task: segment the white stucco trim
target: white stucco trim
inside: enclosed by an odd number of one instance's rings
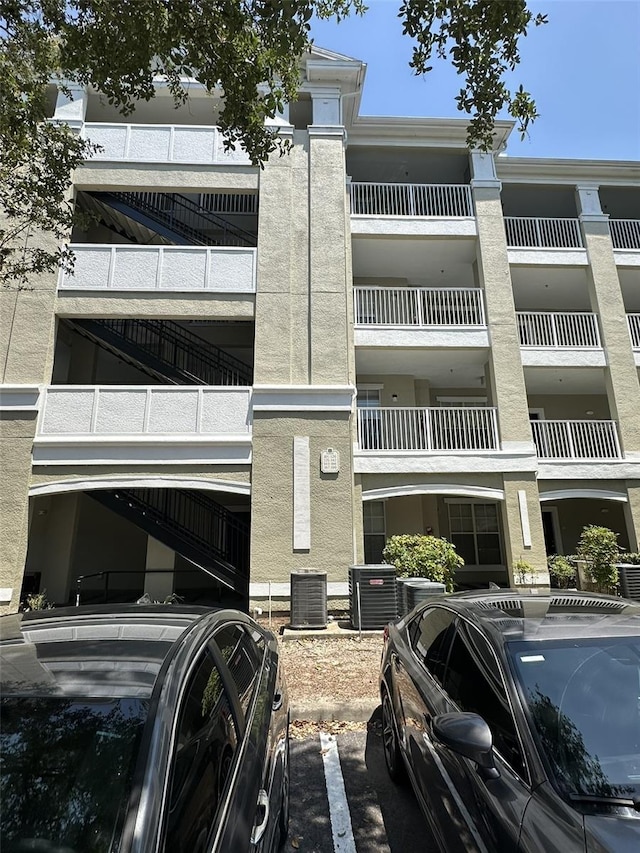
[[[636,250],[614,250],[614,259],[617,266],[640,266],[640,251]]]
[[[445,348],[449,347],[472,348],[489,348],[489,337],[486,327],[468,326],[426,329],[422,327],[367,325],[360,325],[356,324],[354,328],[354,342],[356,347],[379,348]]]
[[[34,442],[32,457],[33,466],[68,465],[121,465],[150,464],[172,465],[187,464],[222,465],[251,463],[251,438],[246,436],[227,436],[223,438],[195,436],[118,436],[98,437],[93,436],[56,436],[38,437]]]
[[[517,494],[518,498],[518,504],[522,530],[523,546],[529,549],[532,545],[530,523],[527,502],[526,490],[518,490]]]
[[[308,436],[295,436],[293,440],[293,550],[308,550],[311,546],[311,494],[310,471],[310,441]]]
[[[640,462],[622,459],[611,461],[578,461],[560,460],[553,462],[546,460],[540,460],[538,468],[538,480],[615,480],[640,479]]]
[[[508,248],[508,261],[510,265],[555,265],[588,266],[588,259],[586,249],[563,249],[533,248],[522,249],[518,248]]]
[[[454,218],[436,217],[414,217],[374,216],[362,214],[351,214],[351,232],[353,236],[362,235],[413,236],[440,236],[449,237],[453,236],[470,237],[477,237],[477,228],[475,219],[467,217]]]
[[[4,384],[0,386],[0,411],[9,412],[37,412],[39,409],[41,388],[37,385],[23,384]]]
[[[255,411],[315,411],[326,412],[333,411],[351,412],[356,394],[356,386],[346,385],[254,385],[251,400],[251,408]]]
[[[467,474],[472,471],[480,473],[535,472],[538,467],[537,457],[533,454],[514,454],[497,451],[489,452],[471,452],[464,454],[445,454],[406,451],[360,451],[354,448],[353,473],[369,473],[376,474],[393,473],[448,474],[458,473]]]
[[[174,476],[163,474],[162,475],[128,476],[91,477],[78,479],[66,479],[44,484],[37,484],[30,487],[28,496],[33,497],[70,492],[125,488],[168,488],[224,492],[249,496],[251,492],[251,484],[238,481],[210,479],[186,478],[178,475]]]
[[[600,489],[577,488],[546,491],[540,491],[539,498],[542,503],[551,501],[580,498],[584,498],[613,501],[626,503],[628,500],[627,494]]]
[[[577,348],[543,348],[521,347],[521,358],[523,366],[563,367],[607,367],[606,357],[602,348],[581,349]]]
[[[362,501],[382,500],[390,498],[417,495],[437,494],[469,498],[479,498],[484,500],[501,501],[505,499],[504,490],[478,486],[435,483],[425,483],[421,484],[413,484],[402,486],[393,486],[368,490],[363,490]]]

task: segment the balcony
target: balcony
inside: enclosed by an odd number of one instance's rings
[[[93,157],[93,161],[132,162],[149,162],[170,164],[233,165],[250,166],[252,162],[244,150],[235,148],[225,152],[225,138],[216,126],[103,123],[84,123],[83,136],[102,147]]]
[[[245,387],[181,386],[48,386],[43,393],[33,452],[34,464],[122,464],[153,463],[170,464],[204,462],[224,464],[247,462],[250,457],[251,428],[249,415],[250,389]]]
[[[640,219],[610,219],[610,226],[611,236],[614,250],[640,250]]]
[[[92,291],[154,291],[159,292],[254,293],[256,288],[256,249],[249,247],[215,247],[72,244],[70,248],[76,257],[73,274],[61,273],[59,290]]]
[[[633,350],[637,352],[640,351],[640,313],[627,313],[627,321]]]
[[[520,343],[521,347],[552,348],[592,349],[601,347],[599,332],[596,316],[592,313],[580,312],[517,312],[517,318]]]
[[[615,422],[610,420],[540,420],[531,422],[534,441],[539,458],[543,460],[571,460],[590,461],[623,459],[621,451]]]
[[[382,408],[358,410],[358,447],[364,451],[390,451],[463,452],[494,451],[498,449],[498,438],[496,412],[494,408],[482,407],[470,408]]]
[[[355,307],[355,321],[357,325],[374,326],[404,326],[424,328],[470,327],[486,328],[482,291],[477,288],[452,288],[448,289],[420,288],[358,287],[354,289]]]
[[[465,184],[415,184],[395,183],[351,182],[349,186],[352,215],[396,217],[420,217],[467,218],[474,217],[470,185]]]
[[[524,217],[504,216],[507,244],[509,248],[542,249],[583,249],[583,243],[578,219],[570,218],[556,218]]]

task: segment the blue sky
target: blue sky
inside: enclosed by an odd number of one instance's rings
[[[535,97],[540,117],[532,127],[529,138],[521,142],[514,130],[507,151],[510,156],[640,160],[640,0],[548,0],[529,4],[532,11],[547,13],[549,24],[532,30],[521,42],[521,63],[512,78],[516,85],[521,82]],[[365,115],[460,117],[454,99],[460,88],[460,80],[448,65],[435,61],[433,71],[423,78],[415,78],[408,67],[412,43],[403,33],[397,14],[400,0],[368,0],[369,10],[363,18],[354,17],[341,23],[315,21],[311,32],[318,46],[364,60],[368,65],[361,113]]]

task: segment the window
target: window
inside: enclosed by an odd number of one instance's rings
[[[264,652],[264,641],[260,635],[256,635],[259,643],[241,625],[228,625],[215,634],[215,640],[226,663],[237,689],[239,699],[245,718],[248,712],[255,685],[256,679],[262,663]]]
[[[377,564],[382,562],[382,552],[386,543],[385,509],[383,501],[368,501],[363,503],[364,550],[365,564]]]
[[[458,552],[464,559],[466,564],[477,565],[502,565],[501,542],[498,515],[498,509],[496,504],[467,503],[449,503],[448,506],[451,540]]]
[[[448,654],[450,647],[455,619],[455,614],[442,608],[435,608],[426,612],[422,617],[415,621],[409,630],[411,641],[414,651],[437,682],[442,684]]]
[[[492,731],[494,747],[519,775],[524,776],[524,764],[515,725],[498,665],[486,640],[476,629],[461,622],[458,626],[453,641],[445,675],[444,688],[452,699],[462,711],[478,713],[486,721]]]
[[[206,650],[198,663],[187,687],[179,716],[175,752],[173,757],[165,847],[166,853],[200,853],[205,850],[237,746],[237,733],[221,675],[210,652]]]

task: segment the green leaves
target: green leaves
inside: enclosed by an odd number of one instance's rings
[[[456,551],[455,546],[446,540],[431,536],[406,534],[389,537],[383,551],[383,559],[394,566],[399,577],[422,577],[445,584],[447,591],[453,591],[456,569],[464,565],[464,560]]]

